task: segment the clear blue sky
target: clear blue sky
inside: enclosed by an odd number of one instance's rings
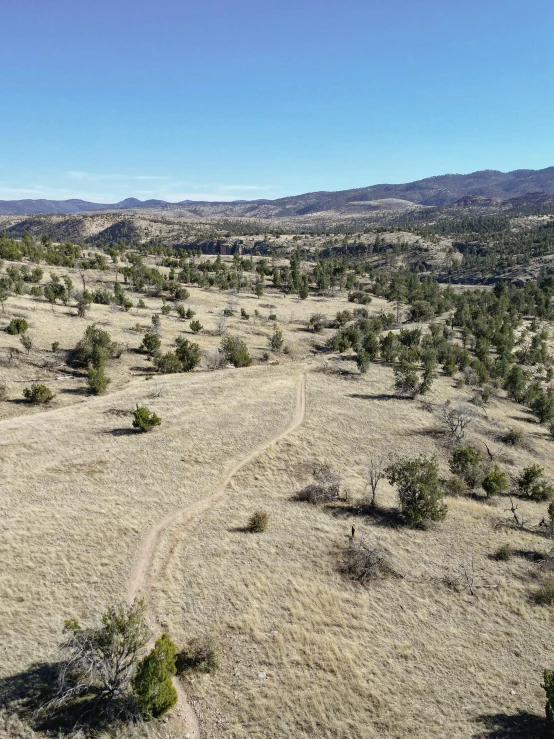
[[[554,165],[554,3],[550,0],[394,0],[132,0],[19,0],[3,3],[0,51],[0,198],[79,197],[107,203],[127,197],[176,199],[232,199],[271,198],[314,190],[334,190],[385,182],[404,182],[436,174],[484,169],[540,168]]]

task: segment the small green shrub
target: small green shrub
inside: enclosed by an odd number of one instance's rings
[[[168,316],[170,314],[171,310],[171,306],[167,304],[166,304],[161,307],[161,312],[164,316]]]
[[[450,463],[450,468],[453,473],[462,477],[471,489],[477,487],[482,483],[489,471],[490,464],[479,451],[473,445],[458,445],[453,451]]]
[[[149,432],[156,426],[161,425],[161,418],[154,413],[143,406],[141,406],[136,408],[133,415],[133,427],[142,432]]]
[[[438,467],[436,459],[423,456],[415,458],[401,460],[389,466],[386,471],[386,475],[390,484],[396,485],[398,492],[400,509],[407,522],[413,525],[422,525],[429,521],[438,521],[444,519],[447,513],[447,508],[443,501],[444,494],[438,478]]]
[[[220,651],[215,642],[211,637],[204,637],[190,640],[186,646],[176,655],[176,664],[177,674],[180,675],[190,671],[195,671],[209,674],[214,672],[219,668],[221,659]]]
[[[549,725],[551,734],[554,734],[554,671],[545,669],[543,675],[544,682],[542,687],[544,688],[546,695],[546,700],[545,709],[546,719]]]
[[[270,347],[273,351],[278,352],[282,349],[284,341],[283,334],[280,329],[276,329],[272,335],[269,340]]]
[[[192,320],[190,324],[190,328],[193,333],[198,333],[203,327],[199,320]]]
[[[152,332],[147,332],[144,336],[140,348],[140,350],[152,356],[159,352],[161,345],[161,341],[158,335]]]
[[[245,320],[249,320],[250,316],[243,307],[242,309],[241,307],[241,318]]]
[[[29,388],[24,388],[23,393],[24,397],[30,402],[34,404],[47,404],[56,396],[46,385],[35,383]]]
[[[277,315],[273,313],[269,315],[268,318],[269,321],[277,321]]]
[[[139,299],[137,303],[137,308],[142,309],[146,309],[147,306],[146,305],[143,299]]]
[[[528,498],[535,501],[541,501],[550,500],[554,494],[554,486],[548,485],[544,478],[544,470],[538,465],[534,464],[524,469],[522,474],[517,481],[519,493]]]
[[[248,521],[247,530],[253,533],[260,533],[264,532],[267,528],[269,519],[269,516],[267,512],[259,510],[254,512]]]
[[[28,329],[28,324],[26,320],[22,318],[13,318],[8,325],[5,330],[7,334],[13,335],[24,334]]]
[[[483,478],[482,486],[487,495],[490,496],[500,494],[508,489],[508,480],[506,474],[496,466]]]
[[[56,341],[52,343],[51,348],[52,352],[55,353],[57,352],[60,346],[60,342],[58,341]]]
[[[182,371],[182,366],[180,361],[176,354],[172,352],[168,352],[165,354],[154,357],[154,364],[158,372],[165,374],[177,373]]]
[[[91,366],[87,373],[87,384],[93,395],[100,395],[104,394],[110,381],[110,379],[105,375],[103,366],[95,367]]]
[[[181,365],[181,371],[187,372],[192,370],[200,363],[201,359],[200,349],[199,345],[182,337],[178,337],[175,342],[176,346],[175,354],[179,360]]]
[[[221,348],[226,359],[226,360],[236,367],[245,367],[251,365],[252,362],[246,343],[242,340],[236,337],[227,337],[222,341]]]
[[[145,719],[158,718],[175,705],[178,699],[177,693],[171,679],[176,673],[176,648],[167,634],[163,634],[156,642],[152,650],[142,661],[139,665],[133,680],[133,686],[140,712]]]

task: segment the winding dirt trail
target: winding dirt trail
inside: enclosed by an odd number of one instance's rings
[[[182,525],[186,525],[224,496],[227,487],[232,479],[238,472],[271,446],[278,442],[297,429],[304,422],[306,401],[306,374],[302,373],[299,379],[297,390],[297,398],[295,414],[289,426],[281,433],[258,447],[234,466],[219,486],[202,499],[190,505],[171,512],[150,529],[142,544],[135,564],[129,578],[127,592],[127,599],[130,604],[140,593],[149,605],[151,622],[154,627],[156,620],[155,606],[149,602],[149,592],[151,581],[150,572],[157,547],[164,532],[178,521]],[[183,725],[186,731],[184,735],[187,739],[200,739],[201,735],[198,719],[181,682],[175,678],[174,683],[179,698],[172,723],[176,720]]]

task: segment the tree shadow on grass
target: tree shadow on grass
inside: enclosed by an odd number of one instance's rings
[[[22,672],[0,679],[0,707],[7,709],[9,713],[17,715],[22,721],[36,731],[46,731],[51,736],[62,737],[66,735],[72,735],[76,728],[87,727],[96,733],[108,729],[118,722],[118,708],[124,709],[123,705],[114,704],[114,711],[109,714],[104,710],[106,705],[94,696],[85,696],[76,699],[72,702],[46,711],[45,706],[56,697],[58,686],[58,677],[61,663],[35,663]]]
[[[384,393],[378,394],[368,394],[352,393],[348,396],[350,397],[365,400],[397,400],[400,398],[394,394],[388,394]]]
[[[473,739],[545,739],[553,735],[548,730],[548,725],[543,717],[524,711],[519,711],[518,713],[510,715],[505,713],[478,716],[477,721],[484,726],[485,731],[474,734]]]
[[[108,434],[114,436],[122,436],[135,435],[140,432],[136,429],[131,427],[124,427],[108,430],[101,433]]]
[[[329,512],[336,517],[347,516],[354,516],[368,519],[368,522],[374,525],[389,528],[397,528],[405,525],[405,520],[400,511],[396,508],[386,508],[375,506],[368,504],[365,505],[344,504],[340,505],[332,505],[325,507]]]

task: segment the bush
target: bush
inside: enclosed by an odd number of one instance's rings
[[[343,326],[348,322],[352,321],[353,317],[351,312],[347,310],[343,310],[336,313],[336,321],[339,326]]]
[[[88,367],[91,363],[93,367],[98,368],[102,366],[107,356],[113,357],[120,353],[120,347],[112,341],[109,333],[98,328],[93,324],[88,326],[83,337],[71,352],[70,359],[75,366]]]
[[[522,475],[518,478],[517,483],[520,494],[532,500],[539,501],[543,501],[551,499],[554,494],[554,488],[546,483],[543,476],[544,470],[538,465],[535,464],[524,469]]]
[[[24,388],[23,393],[24,397],[30,402],[34,404],[47,404],[56,396],[46,385],[35,383],[29,388]]]
[[[196,671],[209,674],[214,672],[220,667],[220,651],[212,638],[208,637],[191,639],[184,649],[176,655],[176,667],[178,676],[190,671]]]
[[[510,544],[506,543],[497,550],[493,556],[495,560],[500,561],[508,561],[513,555],[513,549]]]
[[[161,418],[154,413],[143,406],[137,407],[133,415],[133,427],[142,432],[148,432],[156,426],[161,425]]]
[[[176,648],[167,634],[163,634],[156,642],[154,648],[140,663],[133,681],[133,686],[136,696],[139,709],[144,719],[157,718],[165,713],[177,703],[178,698],[176,690],[172,683],[171,677],[176,674]]]
[[[144,603],[136,600],[132,605],[112,606],[103,614],[100,627],[82,628],[76,620],[67,621],[64,628],[65,640],[61,646],[66,656],[59,674],[57,700],[60,705],[82,701],[79,708],[83,708],[82,695],[94,702],[94,719],[99,716],[139,718],[134,709],[133,677],[147,646],[149,635]]]
[[[140,346],[140,350],[152,356],[159,352],[161,345],[161,341],[159,337],[155,333],[151,332],[147,332],[144,336],[142,342]]]
[[[51,348],[52,352],[55,353],[58,351],[60,345],[60,341],[56,341],[52,343]]]
[[[282,330],[276,328],[273,334],[269,340],[270,347],[273,351],[277,352],[281,351],[284,342]]]
[[[547,721],[550,726],[550,732],[554,734],[554,672],[545,668],[543,675],[544,683],[542,687],[544,688],[546,695],[545,713]]]
[[[0,401],[6,401],[8,398],[8,393],[7,386],[1,382],[0,387]]]
[[[177,373],[182,371],[182,366],[180,361],[176,354],[172,352],[167,352],[166,354],[157,356],[154,359],[154,364],[158,372],[165,374]]]
[[[247,346],[244,341],[236,337],[226,337],[222,342],[221,347],[227,361],[234,365],[236,367],[245,367],[251,365],[252,361],[248,351]]]
[[[511,446],[521,446],[523,438],[522,432],[514,429],[510,429],[500,438],[504,443]]]
[[[479,451],[473,446],[468,444],[459,446],[454,449],[450,462],[450,469],[453,473],[462,477],[471,489],[477,487],[482,483],[489,471],[489,463]]]
[[[543,583],[536,592],[531,596],[537,605],[550,605],[554,604],[554,578],[549,578],[543,582]]]
[[[348,547],[345,551],[343,555],[342,571],[347,574],[355,580],[362,583],[392,574],[392,569],[383,550],[377,546],[370,546],[362,539],[359,540],[351,539]]]
[[[348,298],[349,302],[352,302],[360,304],[369,304],[372,300],[371,296],[367,294],[360,291],[354,291],[349,293]]]
[[[307,326],[308,330],[318,334],[322,329],[326,327],[327,320],[324,314],[320,313],[316,313],[311,315],[308,321]]]
[[[267,528],[269,517],[268,513],[261,511],[255,511],[250,518],[247,526],[247,530],[253,533],[260,533],[264,532]]]
[[[5,330],[7,334],[13,335],[24,334],[28,329],[28,324],[26,320],[22,318],[13,318],[8,325]]]
[[[485,476],[482,486],[487,496],[497,495],[508,489],[508,480],[506,474],[496,466]]]
[[[445,492],[449,495],[455,497],[466,495],[468,491],[468,486],[464,479],[456,475],[455,475],[445,482]]]
[[[97,367],[99,368],[90,367],[87,374],[87,383],[90,390],[94,395],[100,395],[104,394],[110,381],[110,379],[105,375],[103,366]]]
[[[192,370],[200,363],[201,359],[200,348],[198,344],[189,341],[185,338],[179,337],[176,340],[176,349],[175,354],[181,364],[181,371],[187,372]]]
[[[307,486],[300,491],[297,496],[299,500],[306,501],[313,504],[331,502],[339,499],[340,485],[340,477],[330,466],[325,466],[315,473],[315,482]]]
[[[203,327],[199,320],[192,320],[190,324],[190,328],[193,333],[198,333]]]
[[[389,482],[397,486],[400,510],[408,522],[413,525],[421,525],[429,521],[436,521],[441,520],[446,516],[447,508],[443,501],[444,494],[438,480],[438,466],[436,460],[422,455],[416,458],[401,460],[388,467],[386,473]]]
[[[370,363],[370,355],[366,351],[362,350],[358,353],[356,361],[357,366],[361,374],[365,374],[368,371]]]
[[[171,310],[171,306],[167,304],[166,304],[161,307],[161,311],[162,315],[167,316],[170,314]]]

